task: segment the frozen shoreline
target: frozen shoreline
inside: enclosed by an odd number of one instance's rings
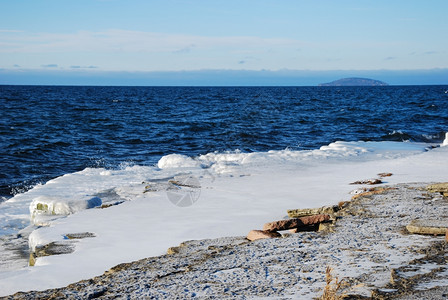
[[[17,293],[15,299],[58,297],[71,297],[75,299],[123,297],[197,298],[204,299],[215,297],[238,298],[252,298],[275,297],[302,299],[309,299],[320,296],[325,282],[325,269],[328,265],[334,269],[334,275],[347,279],[351,285],[364,284],[350,292],[367,298],[374,294],[385,298],[406,299],[414,292],[426,294],[427,299],[448,288],[448,267],[436,262],[435,257],[444,261],[448,258],[445,237],[407,234],[404,228],[413,219],[422,218],[444,220],[448,214],[448,201],[440,195],[428,192],[423,188],[427,184],[415,183],[394,185],[383,193],[357,198],[349,203],[336,223],[333,232],[304,232],[296,234],[287,234],[282,238],[249,242],[243,237],[233,237],[192,241],[184,243],[174,250],[174,254],[148,258],[134,262],[118,265],[100,276],[73,284],[63,288],[37,292]],[[406,280],[406,290],[402,287]]]
[[[74,282],[99,275],[118,264],[161,255],[169,248],[187,240],[215,239],[226,236],[241,236],[254,229],[261,229],[264,223],[284,218],[288,209],[319,207],[349,200],[351,191],[357,187],[349,183],[372,178],[383,172],[391,172],[393,176],[385,178],[382,185],[391,185],[407,182],[439,182],[446,181],[448,147],[418,143],[374,142],[336,142],[312,151],[292,151],[288,150],[251,153],[231,152],[227,153],[213,153],[193,158],[182,155],[174,154],[163,157],[157,167],[133,166],[118,170],[88,169],[56,178],[2,204],[0,218],[7,229],[14,229],[15,224],[29,222],[30,212],[38,222],[47,221],[49,226],[31,226],[26,229],[29,234],[29,248],[36,253],[35,266],[0,272],[0,297],[20,291],[41,290],[63,287]],[[66,209],[60,210],[70,214],[52,215],[57,204],[70,209],[77,201],[81,203],[99,197],[105,208],[82,209],[74,213]],[[64,255],[37,255],[35,249],[44,249],[53,244],[62,245]],[[197,181],[183,181],[186,176]],[[89,237],[71,239],[80,236]]]

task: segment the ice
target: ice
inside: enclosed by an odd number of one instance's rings
[[[119,170],[88,169],[56,178],[25,193],[17,195],[0,205],[0,221],[3,227],[9,223],[17,231],[29,225],[30,215],[53,216],[53,211],[59,218],[48,220],[46,226],[32,229],[29,239],[30,249],[53,242],[62,242],[68,233],[92,232],[96,237],[74,241],[74,253],[37,258],[35,266],[13,271],[0,272],[0,295],[6,295],[21,290],[40,290],[61,286],[98,275],[118,264],[165,253],[167,249],[184,241],[227,236],[245,236],[250,230],[261,228],[264,223],[285,217],[287,209],[332,205],[342,200],[349,200],[351,191],[357,188],[350,182],[372,178],[383,172],[390,172],[394,175],[383,179],[389,184],[408,182],[448,181],[448,147],[410,142],[335,142],[315,150],[288,150],[248,153],[237,151],[221,153],[210,153],[193,158],[178,154],[173,154],[162,157],[157,166],[129,166]],[[101,204],[111,204],[108,208],[97,208]]]
[[[56,216],[63,216],[75,213],[82,210],[91,208],[99,206],[102,204],[102,200],[98,197],[84,197],[87,199],[65,199],[58,197],[39,196],[31,201],[30,208],[31,219],[35,226],[45,226],[49,225],[47,220],[52,220]]]
[[[445,134],[445,138],[441,146],[448,146],[448,132]]]
[[[158,167],[162,169],[171,168],[181,168],[196,167],[197,163],[191,158],[187,156],[178,154],[172,154],[164,156],[160,159],[158,163]]]

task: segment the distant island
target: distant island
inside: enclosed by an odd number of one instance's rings
[[[344,78],[338,80],[327,83],[322,83],[318,85],[320,86],[387,86],[388,84],[382,81],[365,78]]]

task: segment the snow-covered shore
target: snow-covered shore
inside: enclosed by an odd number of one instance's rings
[[[217,239],[227,236],[243,236],[253,229],[259,229],[266,222],[284,218],[287,209],[323,206],[349,200],[351,190],[355,189],[351,182],[371,178],[382,172],[390,172],[395,175],[386,179],[388,185],[409,182],[435,182],[448,181],[448,147],[416,143],[378,142],[336,142],[313,151],[272,151],[264,153],[212,153],[194,158],[178,155],[170,155],[162,158],[157,167],[132,166],[118,170],[89,169],[59,177],[1,204],[1,220],[5,228],[15,228],[28,221],[31,210],[56,202],[71,203],[99,198],[106,209],[97,208],[78,210],[73,215],[50,215],[49,226],[24,229],[30,232],[30,247],[34,249],[55,242],[62,243],[69,242],[73,247],[73,252],[68,254],[38,257],[34,267],[26,267],[13,270],[0,271],[0,295],[7,295],[20,291],[41,290],[66,286],[71,283],[96,276],[118,264],[161,255],[169,248],[187,240]],[[297,236],[290,239],[257,242],[252,245],[266,245],[265,253],[281,251],[283,242],[304,245]],[[67,240],[69,234],[91,233],[89,238]],[[314,251],[327,247],[325,243],[317,243]],[[317,274],[324,275],[321,269],[316,269]],[[310,238],[311,244],[319,239]],[[352,276],[341,272],[340,276]]]
[[[61,289],[16,294],[14,299],[44,299],[52,297],[76,299],[85,299],[93,297],[101,299],[120,298],[164,298],[168,299],[255,298],[310,299],[321,296],[325,284],[325,271],[328,266],[333,268],[333,275],[345,280],[351,288],[340,291],[342,293],[355,294],[361,297],[388,299],[406,299],[415,292],[426,293],[425,299],[437,299],[448,286],[446,260],[448,256],[448,247],[444,237],[407,234],[404,229],[409,222],[418,218],[446,221],[448,213],[448,201],[440,195],[426,192],[424,184],[400,184],[388,188],[375,195],[360,197],[350,202],[339,214],[333,232],[305,232],[294,234],[283,233],[285,237],[249,242],[243,237],[233,237],[185,242],[165,255],[118,265],[100,276],[73,284]]]

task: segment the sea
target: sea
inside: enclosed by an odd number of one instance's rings
[[[0,87],[0,199],[4,201],[50,179],[89,168],[119,169],[131,165],[154,165],[163,156],[175,153],[193,157],[212,152],[238,151],[247,152],[261,152],[286,149],[297,150],[315,149],[336,141],[385,141],[441,143],[448,129],[448,86],[323,87],[133,87],[77,86],[4,86]]]

